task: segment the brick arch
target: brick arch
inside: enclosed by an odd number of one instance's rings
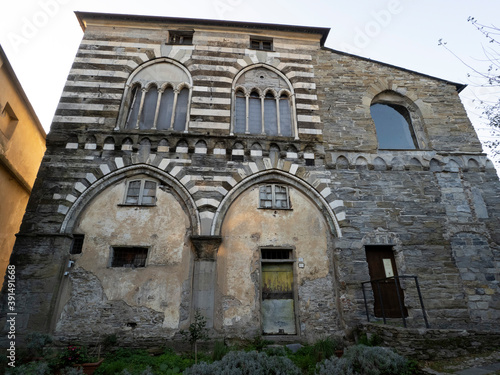
[[[91,185],[82,192],[69,209],[66,214],[60,229],[60,233],[71,234],[78,218],[81,213],[94,198],[108,187],[128,177],[140,174],[144,174],[156,179],[168,186],[179,198],[181,204],[189,215],[193,234],[199,234],[200,228],[200,216],[196,205],[192,197],[186,188],[175,178],[168,173],[151,165],[143,164],[138,164],[121,168],[110,173],[97,180],[93,181]]]
[[[330,203],[312,186],[305,181],[289,173],[279,170],[273,170],[258,172],[242,180],[237,184],[233,188],[224,198],[220,203],[213,217],[210,235],[217,236],[221,235],[221,230],[225,215],[236,198],[247,189],[257,184],[270,181],[287,184],[293,186],[302,193],[309,197],[323,214],[328,224],[331,233],[336,237],[341,237],[342,235],[339,223],[341,220],[333,209],[340,207],[337,201]]]

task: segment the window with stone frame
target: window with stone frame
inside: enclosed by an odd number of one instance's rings
[[[273,40],[270,38],[266,38],[254,36],[250,36],[250,48],[253,49],[268,51],[272,51],[273,49]]]
[[[288,187],[282,185],[274,184],[268,184],[259,187],[259,208],[276,209],[289,209],[291,208],[289,196],[289,192]]]
[[[138,180],[133,180],[128,182],[125,196],[123,204],[126,205],[135,205],[152,206],[156,204],[156,197],[157,183],[154,181],[142,179]]]
[[[192,45],[193,41],[193,37],[194,31],[185,31],[171,30],[173,31],[169,31],[168,44],[181,45]]]
[[[234,94],[233,99],[234,105],[234,109],[232,125],[232,133],[237,134],[265,135],[289,137],[296,136],[295,124],[296,122],[294,112],[292,96],[292,88],[288,81],[281,75],[276,72],[264,67],[258,67],[249,70],[240,75],[234,83]]]
[[[148,253],[148,248],[144,247],[113,247],[112,252],[111,267],[128,267],[130,268],[145,267]]]
[[[187,132],[188,126],[189,101],[192,87],[192,80],[188,70],[179,64],[171,62],[164,58],[157,62],[153,62],[139,68],[130,77],[127,84],[116,129],[137,130],[154,130]]]
[[[370,113],[374,122],[376,131],[379,149],[406,150],[425,148],[428,143],[426,134],[424,129],[422,116],[417,106],[408,98],[391,90],[386,90],[375,97],[372,101],[370,108]]]

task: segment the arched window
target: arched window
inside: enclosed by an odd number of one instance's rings
[[[425,147],[427,143],[420,112],[415,104],[409,99],[393,91],[386,91],[379,94],[374,98],[370,107],[370,112],[375,125],[379,149],[417,149],[421,147]]]
[[[416,145],[415,138],[408,113],[407,109],[397,105],[377,103],[371,106],[370,111],[375,124],[380,149],[415,149]]]
[[[188,125],[188,113],[192,82],[189,72],[179,64],[171,62],[165,58],[158,61],[152,61],[140,67],[133,73],[128,80],[116,129],[164,130],[187,131]]]
[[[248,70],[237,76],[233,84],[234,90],[234,108],[232,128],[232,133],[239,134],[262,134],[291,137],[296,135],[294,110],[292,100],[292,89],[290,84],[284,76],[272,70],[262,66]]]

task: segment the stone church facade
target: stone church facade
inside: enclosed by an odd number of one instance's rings
[[[324,28],[76,12],[84,34],[47,138],[47,148],[11,259],[17,275],[17,328],[20,333],[43,330],[64,341],[93,341],[107,334],[117,334],[121,341],[147,345],[174,339],[190,324],[197,309],[205,317],[212,336],[247,340],[259,335],[308,341],[332,334],[342,334],[368,319],[405,319],[410,327],[425,327],[424,315],[432,328],[494,327],[500,318],[499,253],[500,184],[457,95],[465,86],[323,47],[329,30]],[[380,278],[382,283],[361,283]]]

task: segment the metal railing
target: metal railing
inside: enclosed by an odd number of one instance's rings
[[[386,320],[386,316],[380,286],[380,282],[390,280],[394,280],[396,288],[397,294],[396,292],[402,319],[405,329],[407,326],[403,302],[401,296],[399,292],[401,283],[399,279],[414,279],[418,295],[423,316],[425,323],[426,328],[429,328],[429,324],[427,319],[423,301],[419,285],[417,276],[403,275],[405,276],[395,276],[387,278],[373,280],[367,281],[361,283],[362,287],[363,294],[366,313],[367,319],[370,323],[370,318],[368,306],[365,289],[365,284],[375,284],[377,288],[382,315],[384,324],[387,324]],[[375,299],[375,293],[374,296]]]

